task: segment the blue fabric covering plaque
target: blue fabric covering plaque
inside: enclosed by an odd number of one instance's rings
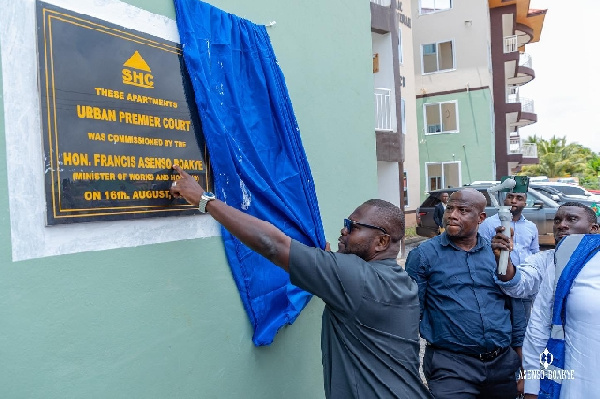
[[[308,245],[324,248],[325,240],[312,176],[300,138],[300,134],[282,72],[279,67],[265,27],[224,12],[206,3],[196,0],[174,0],[178,27],[186,64],[193,86],[214,176],[214,190],[217,197],[232,206],[275,225],[289,236]],[[253,341],[257,346],[270,344],[279,328],[293,322],[311,298],[310,294],[292,285],[286,272],[252,251],[223,229],[222,234],[229,263],[243,303],[254,329]]]

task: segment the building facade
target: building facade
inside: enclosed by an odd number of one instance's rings
[[[0,91],[0,293],[0,354],[0,391],[3,398],[274,398],[324,398],[320,344],[322,302],[314,297],[293,324],[281,329],[270,347],[254,347],[252,331],[226,259],[219,227],[208,215],[154,218],[143,220],[103,221],[52,226],[45,225],[44,170],[38,80],[35,0],[0,2]],[[277,23],[267,28],[288,88],[315,184],[327,240],[335,244],[344,220],[361,202],[378,196],[376,157],[364,157],[365,151],[374,155],[376,146],[373,131],[373,89],[369,2],[350,7],[342,0],[291,2],[216,0],[210,4],[259,24]],[[172,0],[93,0],[48,0],[57,6],[171,41],[178,41]]]
[[[416,118],[419,137],[419,158],[421,169],[421,200],[431,190],[465,185],[480,180],[494,180],[518,172],[520,165],[538,162],[535,145],[522,144],[519,129],[535,122],[537,118],[533,109],[533,101],[519,96],[518,88],[535,77],[529,56],[523,52],[525,44],[539,40],[545,10],[529,10],[529,0],[493,1],[413,0],[413,54],[415,74]]]
[[[495,132],[496,179],[519,172],[522,165],[539,163],[536,144],[523,144],[521,129],[538,122],[533,99],[523,97],[519,93],[520,88],[535,78],[532,58],[525,50],[525,46],[539,41],[546,11],[529,9],[529,0],[511,1],[489,0],[491,36],[491,55],[494,74]]]
[[[493,127],[492,67],[489,52],[490,47],[489,16],[487,4],[480,1],[437,1],[413,0],[413,56],[415,69],[416,109],[417,130],[419,135],[419,154],[421,170],[421,199],[429,191],[441,188],[462,186],[476,180],[489,180],[493,174],[494,154]]]
[[[371,23],[373,58],[373,72],[375,107],[375,134],[377,143],[378,179],[378,196],[402,207],[406,215],[406,222],[408,227],[415,225],[415,210],[420,202],[420,176],[417,128],[415,118],[414,69],[412,59],[412,12],[410,2],[391,0],[371,0]]]

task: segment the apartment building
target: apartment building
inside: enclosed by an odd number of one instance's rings
[[[395,0],[371,0],[371,23],[373,58],[373,71],[375,106],[375,125],[377,160],[378,186],[379,197],[401,206],[405,209],[407,226],[415,225],[415,209],[420,203],[420,176],[418,143],[414,90],[414,66],[412,58],[412,6],[410,2]]]
[[[512,1],[489,0],[491,41],[491,56],[494,73],[495,133],[496,179],[519,171],[522,165],[539,163],[536,144],[526,144],[522,142],[521,130],[538,121],[533,99],[520,96],[518,89],[535,78],[532,58],[525,50],[525,46],[539,41],[546,11],[529,9],[529,0]]]
[[[519,87],[532,80],[535,76],[530,56],[524,52],[525,45],[539,40],[546,10],[529,10],[529,0],[502,1],[498,0],[481,1],[475,0],[412,0],[413,52],[415,75],[417,132],[419,136],[419,151],[422,197],[427,191],[448,187],[460,186],[478,180],[490,180],[518,172],[520,165],[538,163],[536,145],[523,144],[519,130],[537,121],[532,100],[519,96]]]
[[[490,180],[494,174],[494,127],[493,74],[490,52],[491,44],[488,6],[486,2],[474,0],[459,1],[445,0],[412,0],[413,16],[413,52],[415,75],[417,132],[419,139],[419,156],[421,172],[421,194],[423,199],[425,192],[441,188],[461,186],[476,180]]]

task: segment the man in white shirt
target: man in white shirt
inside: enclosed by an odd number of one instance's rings
[[[525,370],[525,394],[527,399],[536,398],[540,388],[539,373],[534,372],[540,369],[540,359],[550,335],[554,297],[555,269],[554,250],[548,250],[528,257],[524,263],[515,268],[510,260],[506,275],[498,275],[498,283],[507,294],[516,297],[525,297],[538,294],[533,307],[523,346],[523,366]],[[565,371],[569,367],[574,370],[575,380],[563,380],[560,398],[590,397],[600,397],[600,390],[589,385],[590,374],[595,374],[596,367],[592,367],[597,358],[596,352],[600,350],[600,340],[598,336],[596,323],[600,324],[597,311],[594,317],[581,312],[589,312],[584,305],[596,304],[597,300],[582,303],[581,297],[588,297],[591,291],[600,292],[600,273],[585,266],[573,285],[573,289],[577,288],[577,292],[572,291],[567,307],[568,316],[565,331],[566,350]],[[567,202],[560,206],[554,218],[554,230],[555,241],[557,245],[563,237],[573,234],[596,234],[599,228],[595,213],[591,208],[576,202]],[[492,241],[492,247],[498,260],[501,250],[511,250],[512,241],[502,233],[503,228],[499,227]],[[587,276],[591,273],[597,276]],[[579,319],[585,319],[582,324]]]

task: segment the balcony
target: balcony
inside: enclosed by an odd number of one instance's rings
[[[512,132],[516,132],[520,128],[537,122],[537,115],[535,114],[534,101],[528,98],[522,97],[519,94],[519,86],[507,86],[506,90],[507,94],[506,99],[506,103],[510,105],[507,108],[507,125]]]
[[[524,158],[533,158],[537,159],[538,158],[537,145],[534,143],[525,143],[521,145],[521,146],[523,157]]]
[[[521,143],[519,136],[511,136],[510,139],[509,149],[508,154],[507,161],[512,164],[511,168],[518,166],[537,164],[539,163],[538,155],[537,150],[537,145],[533,143]]]
[[[520,97],[518,102],[522,103],[521,104],[521,108],[522,112],[529,113],[535,113],[534,106],[534,101],[531,99]]]
[[[519,56],[518,63],[513,74],[507,77],[507,84],[512,85],[518,86],[523,85],[529,82],[535,78],[535,73],[532,67],[532,57],[527,53],[520,53]]]
[[[509,139],[508,156],[507,160],[515,165],[511,166],[514,167],[518,165],[536,164],[539,163],[538,155],[537,150],[537,145],[533,143],[522,143],[520,137],[518,133],[515,135],[511,135]]]
[[[519,64],[520,68],[521,66],[526,67],[532,69],[532,58],[530,54],[526,53],[520,53],[519,62],[518,66]]]
[[[392,112],[391,89],[383,88],[376,88],[374,93],[375,97],[375,131],[386,131],[390,132],[393,131],[392,122]]]
[[[511,87],[507,87],[507,103],[511,104],[520,103],[521,105],[521,111],[529,113],[535,113],[534,106],[534,101],[531,99],[523,97],[519,95],[518,87],[513,86]]]

